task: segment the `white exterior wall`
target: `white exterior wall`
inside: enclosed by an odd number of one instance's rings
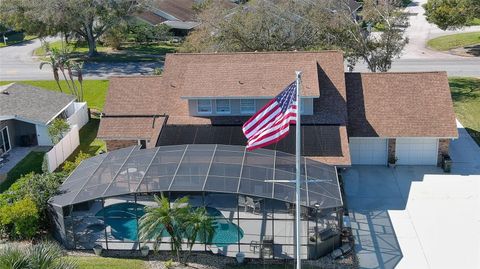
[[[79,102],[74,102],[71,107],[67,108],[70,110],[73,109],[73,113],[69,114],[68,113],[70,112],[67,112],[68,118],[67,120],[71,127],[72,126],[77,125],[80,130],[88,121],[88,111],[86,102],[78,103]]]
[[[40,124],[35,124],[37,136],[37,141],[39,146],[53,146],[52,140],[51,139],[48,133],[48,128],[46,125]]]
[[[191,116],[246,116],[253,115],[252,113],[248,114],[244,114],[240,113],[240,99],[230,99],[230,108],[231,112],[227,114],[223,113],[216,113],[215,99],[211,99],[212,109],[212,113],[198,113],[197,100],[191,99],[187,100],[189,105],[189,112]],[[302,104],[303,106],[302,111],[302,115],[313,115],[313,98],[302,98]],[[255,99],[255,103],[256,111],[260,110],[264,106],[272,99]]]

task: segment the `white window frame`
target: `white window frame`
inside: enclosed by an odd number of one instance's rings
[[[251,115],[255,113],[256,111],[256,100],[254,99],[240,99],[240,113],[242,114]],[[253,101],[253,110],[249,110],[247,111],[243,110],[242,103],[242,101]]]
[[[215,101],[215,105],[216,109],[215,109],[217,114],[230,114],[231,112],[231,103],[229,99],[216,99]],[[220,101],[227,101],[228,103],[228,111],[219,111],[218,108],[219,108],[218,103]]]
[[[12,147],[10,135],[9,131],[8,126],[4,126],[6,127],[0,129],[0,135],[3,142],[4,143],[2,147],[3,147],[2,150],[5,148],[5,141],[3,141],[4,137],[3,139],[3,130],[6,130],[7,134],[8,143],[9,145],[9,149],[6,151],[2,153],[4,154],[12,150]]]
[[[201,100],[197,100],[197,113],[202,114],[211,114],[212,112],[212,101],[207,99],[199,99]],[[209,102],[209,110],[207,111],[201,111],[200,109],[201,105],[200,107],[200,102],[203,102],[201,101]]]

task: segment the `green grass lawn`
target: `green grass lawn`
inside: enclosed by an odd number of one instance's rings
[[[480,79],[476,78],[469,78],[451,77],[449,81],[453,99],[455,112],[458,119],[476,142],[480,145]]]
[[[44,152],[30,152],[27,156],[14,167],[7,175],[5,181],[0,184],[0,193],[6,190],[17,180],[23,175],[33,172],[38,173],[42,173],[42,168],[43,158],[45,154]]]
[[[7,42],[7,46],[19,43],[26,41],[31,40],[36,38],[36,36],[30,35],[26,35],[23,33],[15,32],[11,34],[7,34],[6,37],[8,38]],[[5,46],[5,45],[2,34],[1,36],[0,34],[0,48]]]
[[[475,18],[473,19],[466,24],[469,26],[475,26],[480,25],[480,18]]]
[[[88,256],[82,257],[68,257],[68,258],[76,261],[80,269],[147,269],[147,265],[146,265],[145,261],[138,259],[108,258],[104,257]]]
[[[80,139],[80,145],[72,154],[67,160],[73,161],[79,152],[81,151],[88,154],[93,156],[97,155],[101,151],[106,151],[106,143],[102,140],[96,139],[97,134],[100,121],[100,118],[92,117],[90,121],[84,126],[82,128],[79,133]]]
[[[467,46],[471,45],[480,44],[480,32],[474,32],[470,33],[465,33],[443,36],[432,39],[427,42],[428,47],[437,50],[442,51],[446,51],[455,48]]]
[[[83,80],[84,88],[84,99],[87,103],[89,107],[101,111],[103,110],[103,108],[108,87],[108,80]],[[19,83],[23,83],[38,87],[39,87],[54,91],[59,91],[57,84],[54,80],[43,81],[16,81]],[[68,89],[66,85],[65,81],[61,80],[61,85],[64,90]],[[8,84],[14,81],[0,81],[0,85]],[[53,73],[52,76],[53,79]]]
[[[137,44],[129,43],[122,45],[122,49],[116,51],[97,43],[97,50],[99,55],[92,58],[85,58],[88,51],[88,45],[84,42],[80,42],[76,44],[71,43],[62,45],[62,41],[57,41],[50,43],[50,48],[62,49],[62,46],[67,46],[68,50],[71,51],[71,57],[77,58],[88,61],[101,62],[112,62],[143,61],[157,61],[163,57],[167,53],[176,51],[177,46],[165,43],[159,44]],[[41,47],[34,50],[34,55],[39,56],[45,56],[45,49]]]

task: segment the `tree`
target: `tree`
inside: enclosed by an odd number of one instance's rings
[[[436,24],[439,28],[443,30],[460,28],[465,26],[472,20],[476,18],[480,18],[480,1],[476,0],[429,0],[424,6],[426,12],[425,14],[429,22]]]
[[[59,118],[55,118],[48,126],[48,132],[51,139],[54,144],[56,144],[63,138],[64,134],[68,132],[70,130],[70,126],[68,122],[64,119]]]
[[[322,4],[311,1],[294,1],[284,0],[278,1],[259,0],[251,1],[232,10],[224,8],[221,4],[214,1],[202,8],[197,18],[202,24],[188,35],[182,50],[194,52],[237,51],[260,51],[305,50],[321,45],[326,39],[325,35],[328,24],[328,15]]]
[[[83,62],[79,62],[72,60],[68,56],[70,52],[68,50],[66,45],[62,50],[52,49],[49,48],[48,42],[44,42],[43,46],[45,47],[48,54],[49,61],[44,61],[40,63],[40,69],[42,69],[44,65],[50,65],[52,69],[54,78],[60,91],[63,92],[60,82],[59,74],[59,70],[63,76],[65,82],[71,94],[74,95],[79,102],[83,102],[83,73],[82,75]],[[79,85],[78,87],[75,81],[76,76]]]
[[[207,214],[205,207],[193,209],[188,205],[188,195],[176,200],[171,205],[168,199],[162,195],[161,197],[155,196],[154,199],[158,205],[153,207],[146,207],[145,211],[145,215],[140,218],[139,236],[142,241],[155,240],[154,246],[156,250],[158,246],[162,241],[162,237],[165,231],[170,235],[172,250],[176,253],[177,261],[181,262],[180,252],[182,251],[182,242],[185,237],[189,248],[189,254],[191,253],[193,246],[197,241],[204,243],[210,243],[214,233],[213,218]],[[190,255],[186,255],[184,261],[185,263]]]
[[[352,70],[359,59],[362,59],[367,65],[370,71],[375,72],[379,71],[384,72],[388,71],[391,67],[393,59],[398,58],[408,42],[408,38],[404,37],[404,28],[408,26],[407,15],[395,5],[396,1],[386,1],[382,4],[378,4],[373,0],[365,0],[363,9],[364,17],[362,21],[347,13],[343,13],[338,16],[338,46],[343,49],[347,58],[349,69]],[[372,32],[372,25],[381,24],[383,29],[379,32]]]
[[[194,245],[197,240],[203,243],[210,243],[212,240],[215,231],[212,217],[208,215],[206,209],[203,207],[199,207],[194,210],[188,217],[185,223],[189,249],[189,254],[190,254]],[[188,255],[185,259],[186,260],[188,259]]]
[[[145,211],[145,215],[140,218],[139,232],[139,236],[142,241],[154,240],[154,248],[157,249],[162,240],[163,233],[166,231],[170,237],[172,251],[176,252],[177,261],[180,262],[180,251],[182,250],[183,228],[190,209],[188,205],[188,197],[186,196],[176,200],[170,205],[169,199],[162,195],[161,197],[155,196],[154,199],[158,206],[150,207],[146,207]]]
[[[106,0],[51,0],[47,1],[39,0],[3,0],[0,9],[0,20],[6,21],[9,25],[13,25],[18,29],[22,29],[31,34],[42,36],[52,35],[60,33],[72,33],[84,39],[88,44],[89,49],[88,56],[91,57],[97,55],[96,45],[97,39],[112,27],[116,25],[129,16],[138,11],[143,7],[145,1],[139,0],[134,1],[128,0],[120,0],[116,1]]]
[[[398,7],[397,1],[389,0],[384,1],[380,4],[373,0],[364,0],[363,18],[359,19],[349,7],[346,0],[302,1],[283,0],[279,1],[261,0],[253,0],[232,10],[221,9],[221,5],[215,4],[208,5],[199,12],[199,20],[203,23],[188,35],[182,50],[189,52],[209,52],[224,51],[228,52],[245,51],[268,51],[340,49],[344,50],[351,67],[360,59],[366,61],[371,71],[387,71],[391,66],[392,60],[399,56],[408,40],[402,36],[407,23],[406,15]],[[384,31],[377,33],[371,33],[369,25],[384,24]]]

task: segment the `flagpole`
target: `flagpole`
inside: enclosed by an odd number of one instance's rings
[[[300,195],[301,163],[301,127],[300,116],[301,112],[300,87],[301,71],[296,71],[296,98],[297,102],[296,125],[296,187],[296,205],[295,210],[296,214],[295,219],[295,228],[296,236],[295,234],[296,242],[296,269],[301,269],[301,238],[300,225],[301,221],[300,219],[301,215],[301,211],[300,202],[301,202]]]

